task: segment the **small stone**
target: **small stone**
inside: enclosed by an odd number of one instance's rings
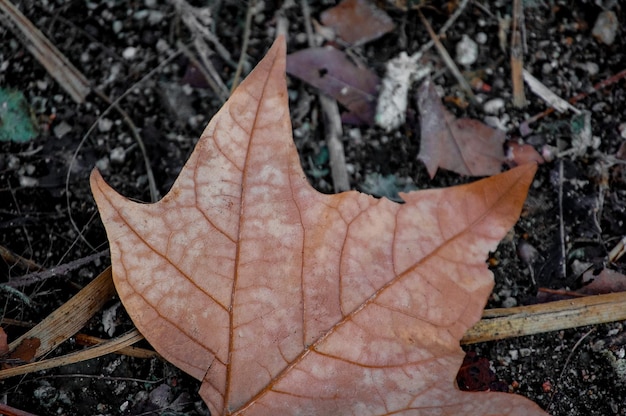
[[[505,102],[504,99],[500,98],[494,98],[484,103],[483,109],[486,113],[491,114],[498,114],[503,110],[505,106]]]
[[[113,127],[114,123],[113,121],[107,118],[103,118],[99,120],[98,125],[98,130],[101,132],[105,133],[111,131],[112,127]]]
[[[463,35],[462,39],[456,46],[456,60],[458,64],[462,65],[467,66],[471,65],[476,62],[478,55],[478,47],[477,43],[472,40],[469,36]]]
[[[137,48],[135,47],[127,47],[127,49],[126,47],[122,53],[122,56],[127,60],[134,60],[137,54]]]
[[[110,164],[109,159],[106,157],[99,159],[96,163],[96,168],[97,166],[98,170],[104,173],[108,171]]]
[[[582,65],[582,68],[586,70],[589,74],[593,76],[598,74],[599,72],[599,67],[597,63],[593,62],[587,62]]]
[[[51,407],[56,401],[58,397],[58,393],[57,389],[53,387],[48,385],[44,385],[39,387],[34,390],[33,395],[36,399],[40,400],[41,404],[45,407]]]
[[[487,42],[488,38],[486,33],[482,32],[480,32],[476,34],[476,42],[483,45]]]
[[[158,10],[151,10],[147,17],[148,23],[152,25],[156,25],[162,22],[165,17],[164,13]]]
[[[61,138],[67,134],[72,130],[72,128],[67,122],[63,121],[54,126],[53,129],[53,133],[56,137],[60,139]]]
[[[604,11],[599,14],[592,30],[592,34],[598,41],[603,43],[607,45],[612,45],[615,39],[618,26],[618,21],[616,15],[613,11]]]
[[[119,20],[115,20],[112,24],[112,26],[113,32],[117,34],[121,32],[123,28],[123,22]]]
[[[125,152],[123,148],[121,147],[117,147],[113,149],[112,149],[109,157],[111,162],[120,164],[124,162],[125,160]]]
[[[20,176],[19,179],[20,186],[25,188],[32,187],[36,187],[38,184],[38,179],[27,176]]]
[[[503,308],[509,308],[517,306],[517,301],[515,298],[511,297],[507,297],[507,298],[503,300],[502,305]]]

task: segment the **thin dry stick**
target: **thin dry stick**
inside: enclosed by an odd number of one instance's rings
[[[523,24],[523,7],[522,0],[514,0],[513,7],[513,20],[511,46],[511,72],[513,88],[513,105],[517,108],[524,108],[527,104],[526,98],[524,93],[523,70],[523,52],[521,30]]]
[[[256,4],[256,0],[250,0],[248,5],[242,42],[240,56],[234,76],[230,92],[232,96],[232,94],[238,85],[244,65],[249,41],[250,33],[251,22],[253,14]]]
[[[65,186],[66,202],[68,210],[68,216],[72,225],[84,242],[91,246],[83,236],[81,231],[73,218],[70,201],[70,197],[69,186],[72,169],[77,156],[87,139],[96,128],[100,120],[110,112],[113,108],[117,107],[121,100],[123,99],[133,90],[139,85],[151,77],[180,54],[180,49],[174,52],[154,68],[145,75],[111,103],[96,119],[81,139],[73,154],[68,167]],[[148,161],[147,157],[144,157],[144,161]]]
[[[318,97],[323,115],[325,127],[325,138],[329,154],[331,173],[335,192],[342,192],[350,189],[349,178],[347,171],[345,160],[345,152],[341,138],[343,134],[341,120],[337,103],[335,99],[326,96],[322,93],[318,93]],[[310,47],[316,47],[315,42],[312,34],[310,10],[307,0],[301,0],[301,6],[305,22],[305,27],[307,27],[308,42]]]
[[[31,260],[25,258],[14,253],[6,247],[0,245],[0,256],[10,267],[17,266],[23,269],[27,270],[31,270],[38,271],[44,268]]]
[[[418,8],[418,13],[422,22],[426,28],[437,50],[459,85],[471,101],[475,101],[475,96],[470,86],[461,73],[456,65],[443,45],[440,41],[422,12]]]
[[[157,188],[151,165],[144,142],[138,132],[138,130],[134,123],[128,114],[119,106],[118,102],[112,102],[109,97],[98,89],[94,89],[95,93],[108,104],[116,110],[122,117],[128,126],[135,141],[138,145],[143,158],[152,202],[156,202],[161,198]]]
[[[36,416],[34,414],[17,409],[12,407],[5,404],[0,403],[0,415],[11,416]]]
[[[109,267],[77,294],[34,327],[8,345],[11,352],[25,340],[33,337],[39,339],[41,345],[37,350],[34,358],[40,357],[51,351],[71,336],[78,332],[87,322],[115,293],[111,275],[111,268]]]
[[[591,333],[595,331],[595,328],[592,328],[583,335],[575,344],[570,352],[562,369],[557,380],[557,382],[562,378],[567,367],[572,357],[574,352],[579,346],[585,338],[589,336]],[[551,393],[549,402],[546,408],[549,409],[555,396],[555,392],[554,389]]]
[[[135,329],[123,335],[93,347],[58,357],[27,364],[20,366],[3,370],[0,371],[0,380],[16,376],[58,367],[88,360],[112,353],[129,346],[143,339],[143,336]]]
[[[626,320],[626,292],[615,293],[583,297],[534,305],[509,308],[488,309],[484,311],[482,319],[467,331],[462,339],[460,344],[471,344],[536,334],[584,326]]]
[[[25,287],[55,277],[62,276],[72,271],[101,257],[110,254],[108,249],[80,259],[75,260],[65,264],[50,268],[44,271],[36,272],[32,273],[12,279],[7,282],[2,284],[3,285],[15,288],[20,287]]]
[[[221,43],[215,34],[214,34],[202,23],[198,17],[202,15],[197,8],[191,6],[184,0],[170,0],[181,15],[183,21],[189,30],[195,35],[205,39],[212,43],[216,51],[225,62],[231,67],[236,68],[236,65],[233,61],[228,51]]]
[[[620,258],[626,253],[626,236],[622,237],[618,243],[610,252],[608,256],[609,263],[610,262],[615,262]]]
[[[602,81],[595,84],[593,88],[592,92],[596,92],[617,82],[626,77],[626,68],[618,73]],[[544,111],[524,121],[524,124],[528,125],[533,123],[549,115],[555,111],[555,108],[549,108]],[[585,98],[591,93],[589,92],[583,92],[569,99],[568,102],[572,105]]]
[[[210,54],[209,50],[203,48],[208,48],[204,42],[199,42],[197,38],[194,42],[194,45],[202,62],[201,64],[198,60],[184,44],[180,43],[177,45],[182,51],[183,53],[201,73],[214,93],[218,96],[221,101],[224,102],[228,99],[230,93],[228,89],[222,81],[209,58]]]
[[[344,148],[340,138],[343,136],[342,126],[337,101],[323,94],[318,96],[324,117],[325,131],[325,138],[329,153],[329,160],[335,192],[339,193],[350,189],[349,179],[346,167]]]
[[[450,17],[444,24],[437,33],[437,39],[444,35],[445,33],[460,16],[465,9],[468,4],[469,4],[469,0],[462,0],[458,5],[455,11]],[[435,45],[435,41],[432,37],[430,41],[429,41],[420,48],[420,53],[424,54],[423,53],[431,48]],[[473,3],[476,4],[476,2]]]
[[[85,76],[79,71],[72,64],[50,41],[42,32],[38,29],[12,4],[10,0],[0,0],[0,10],[4,15],[0,14],[0,19],[15,35],[29,51],[46,69],[51,76],[65,89],[75,102],[79,103],[83,103],[91,90],[89,82]]]
[[[562,278],[565,278],[567,274],[566,265],[566,256],[565,237],[565,233],[563,217],[563,161],[561,158],[559,165],[559,185],[558,194],[559,216],[559,231],[560,235],[561,255],[561,268]]]
[[[161,356],[155,351],[137,347],[133,346],[129,346],[116,351],[117,354],[129,356],[137,358],[142,358],[144,359],[157,358]],[[78,333],[74,338],[77,345],[90,346],[99,345],[107,341],[107,340],[84,334]]]

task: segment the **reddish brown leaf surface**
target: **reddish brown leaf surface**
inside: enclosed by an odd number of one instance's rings
[[[474,176],[483,176],[494,175],[500,172],[505,158],[503,148],[504,132],[490,127],[477,120],[466,118],[457,119],[444,108],[431,80],[424,81],[418,91],[418,103],[420,115],[420,126],[421,136],[420,151],[418,157],[426,166],[431,178],[435,176],[438,167],[453,171],[463,175]]]
[[[285,75],[285,40],[280,37],[267,55],[212,120],[170,192],[157,204],[138,204],[125,199],[107,186],[96,170],[92,175],[92,188],[110,239],[114,278],[120,297],[138,328],[165,358],[203,382],[200,393],[214,414],[279,415],[374,415],[397,414],[426,415],[539,415],[544,413],[529,400],[512,394],[460,392],[453,382],[464,356],[458,342],[468,327],[478,320],[493,283],[484,259],[517,219],[536,167],[528,165],[464,187],[401,194],[405,205],[351,191],[335,195],[321,195],[309,185],[303,173],[291,135]]]
[[[324,25],[332,27],[340,38],[350,44],[355,45],[361,44],[378,38],[388,32],[394,29],[395,25],[390,17],[369,0],[344,0],[340,4],[321,13],[321,20]]]
[[[373,125],[376,109],[376,102],[380,80],[376,74],[363,66],[357,66],[351,62],[343,52],[331,47],[320,47],[301,50],[289,55],[287,59],[287,72],[319,89],[326,94],[334,98],[351,112],[347,115],[344,114],[344,122],[350,122],[350,124],[366,124]]]

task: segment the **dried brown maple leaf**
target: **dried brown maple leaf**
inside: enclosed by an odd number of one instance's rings
[[[352,191],[334,195],[321,195],[306,182],[292,138],[285,78],[285,41],[281,37],[210,123],[170,192],[157,204],[137,204],[124,198],[107,186],[96,170],[92,175],[92,187],[110,241],[114,279],[119,295],[139,330],[166,359],[203,382],[200,393],[213,414],[280,415],[370,415],[403,414],[421,415],[498,414],[539,415],[544,413],[528,399],[510,394],[460,392],[453,381],[464,356],[458,342],[468,327],[478,320],[493,283],[484,259],[517,219],[535,169],[530,164],[474,184],[454,188],[402,194],[404,205]]]
[[[505,136],[504,132],[490,127],[475,119],[465,118],[458,119],[445,109],[431,81],[427,80],[418,88],[418,104],[420,115],[420,130],[421,142],[418,157],[426,166],[431,178],[435,176],[438,167],[453,171],[463,175],[474,176],[487,176],[499,173],[505,160],[503,145]]]

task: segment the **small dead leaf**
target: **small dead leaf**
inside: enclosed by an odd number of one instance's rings
[[[114,280],[122,302],[138,328],[165,358],[203,382],[200,393],[213,415],[378,415],[401,414],[424,415],[546,415],[533,402],[513,394],[460,392],[454,381],[464,355],[458,340],[480,318],[494,279],[484,260],[516,221],[537,167],[529,164],[467,186],[398,194],[404,205],[352,191],[324,196],[310,186],[302,170],[292,136],[285,76],[285,41],[282,36],[211,121],[170,192],[156,204],[139,204],[125,199],[108,186],[95,170],[90,181],[109,238]]]
[[[344,0],[340,4],[321,13],[320,17],[323,24],[333,28],[338,36],[349,44],[354,45],[362,44],[378,38],[387,33],[395,28],[393,21],[388,15],[369,0]]]
[[[34,358],[36,354],[37,349],[40,347],[41,343],[39,339],[34,337],[25,339],[9,354],[8,359],[19,360],[25,363],[31,362]]]
[[[458,119],[445,109],[431,81],[427,79],[418,89],[418,103],[420,115],[421,136],[420,151],[418,157],[426,166],[431,178],[435,176],[438,167],[453,171],[462,175],[475,176],[487,176],[499,173],[505,160],[503,146],[505,136],[504,132],[492,128],[477,120],[466,118]]]
[[[462,391],[499,391],[504,392],[508,391],[508,387],[505,383],[498,381],[494,372],[491,368],[488,358],[478,356],[473,350],[466,354],[462,364],[457,375],[457,383]]]
[[[593,270],[584,273],[583,280],[590,281],[590,283],[577,290],[578,293],[589,295],[594,295],[626,291],[626,277],[625,275],[610,269],[605,268],[597,275],[593,276]]]
[[[534,163],[541,164],[545,162],[544,158],[542,157],[532,145],[523,143],[521,144],[512,140],[506,142],[507,151],[506,154],[506,161],[509,166],[512,167],[518,166],[529,163]]]
[[[359,122],[354,124],[364,124],[373,125],[376,108],[377,89],[380,81],[377,75],[362,66],[356,66],[346,57],[344,53],[332,47],[322,47],[318,48],[309,48],[290,54],[287,58],[287,73],[300,79],[319,89],[326,94],[334,98],[351,112],[351,116]]]

